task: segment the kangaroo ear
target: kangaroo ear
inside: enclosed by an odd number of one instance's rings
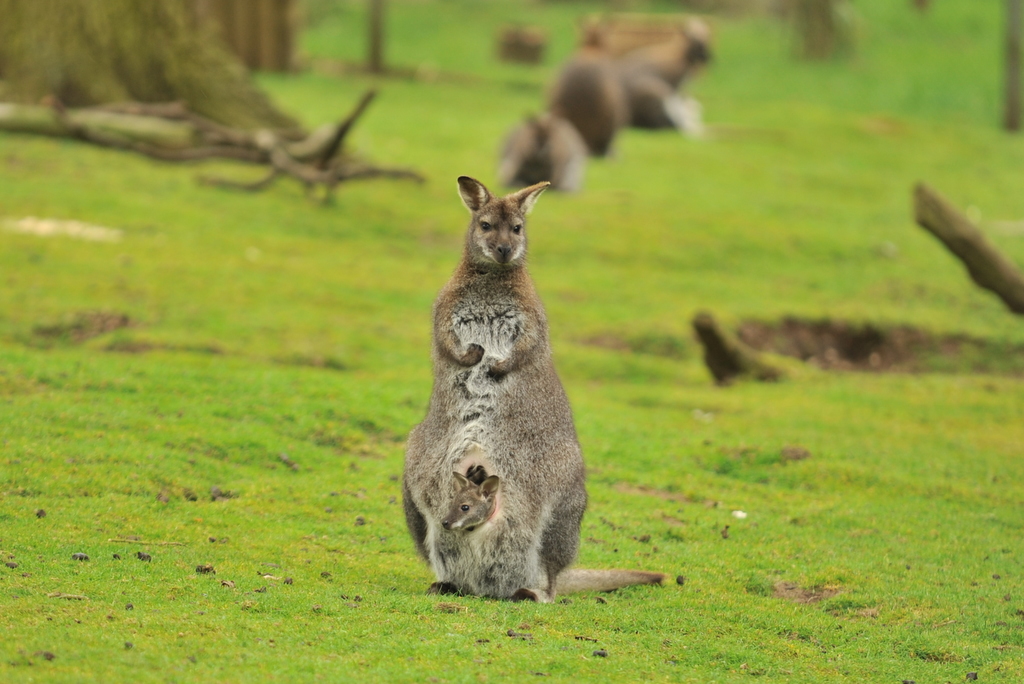
[[[497,475],[488,477],[480,484],[481,492],[484,496],[489,498],[498,491],[500,484],[500,480]]]
[[[529,214],[540,195],[550,186],[550,182],[546,181],[530,186],[514,193],[510,196],[518,205],[524,216]]]
[[[468,176],[459,176],[458,181],[460,195],[465,206],[472,212],[478,211],[492,196],[486,187],[478,181]]]
[[[459,472],[453,472],[455,477],[454,484],[454,488],[457,490],[467,487],[471,484],[469,480]]]

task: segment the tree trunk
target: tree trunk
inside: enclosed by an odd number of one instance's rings
[[[370,7],[369,20],[369,41],[368,68],[370,72],[378,74],[383,73],[385,69],[384,56],[384,10],[385,0],[369,0]]]
[[[795,48],[798,55],[803,59],[820,60],[831,58],[852,46],[852,27],[850,23],[849,9],[845,4],[845,0],[795,0],[792,12],[796,43]]]
[[[992,246],[970,220],[932,189],[922,183],[915,187],[915,213],[917,223],[941,240],[951,252],[963,262],[976,284],[997,294],[1014,313],[1024,314],[1024,277],[1014,264]]]
[[[1007,0],[1006,66],[1006,98],[1004,124],[1007,131],[1016,132],[1021,129],[1022,85],[1021,60],[1022,46],[1022,26],[1024,22],[1022,18],[1022,0]]]
[[[296,122],[276,109],[251,82],[243,66],[217,39],[214,31],[197,19],[196,0],[161,0],[157,3],[127,0],[0,0],[0,62],[5,65],[8,99],[31,104],[51,95],[66,105],[78,107],[132,100],[142,102],[185,101],[191,110],[228,125],[244,128],[295,128]]]

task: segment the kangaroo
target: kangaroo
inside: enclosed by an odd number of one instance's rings
[[[618,60],[620,64],[633,67],[640,66],[665,81],[673,90],[678,89],[683,82],[693,77],[712,60],[711,41],[711,29],[706,23],[698,19],[691,19],[668,41],[637,48],[621,56]]]
[[[471,532],[488,521],[497,512],[498,494],[501,479],[494,475],[487,476],[478,484],[458,472],[454,472],[455,479],[454,492],[454,499],[448,512],[441,524],[445,530],[463,530]]]
[[[549,109],[552,114],[567,120],[575,127],[585,142],[592,156],[606,156],[619,129],[628,123],[629,115],[627,97],[613,62],[605,50],[601,33],[592,27],[586,34],[582,48],[565,64],[556,79],[549,96]]]
[[[498,174],[499,179],[505,186],[530,185],[549,179],[553,190],[573,192],[581,189],[588,151],[586,144],[572,124],[566,120],[548,113],[537,117],[531,117],[511,131],[502,151]]]
[[[429,591],[442,593],[455,592],[516,600],[552,601],[557,591],[606,590],[631,584],[661,582],[665,575],[632,571],[565,571],[577,555],[581,520],[587,504],[583,462],[569,403],[552,363],[546,314],[525,267],[527,236],[525,219],[548,183],[539,183],[497,198],[481,182],[462,175],[458,180],[460,196],[471,215],[460,264],[435,301],[433,313],[433,389],[426,417],[409,435],[403,481],[403,503],[407,524],[419,555],[429,562],[438,579]],[[479,473],[477,466],[500,479],[499,499],[487,523],[470,534],[442,526],[449,509],[451,472]]]
[[[701,113],[702,109],[700,103],[691,97],[680,96],[673,87],[645,65],[629,63],[620,64],[620,73],[629,104],[630,114],[629,126],[636,128],[655,129],[674,128],[683,133],[695,137],[702,137],[704,130]]]

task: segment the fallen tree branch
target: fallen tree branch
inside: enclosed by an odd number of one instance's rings
[[[146,545],[165,546],[183,546],[188,545],[188,542],[166,541],[150,541],[138,539],[118,538],[111,538],[107,540],[110,543],[133,543]]]
[[[71,600],[88,600],[88,597],[83,595],[68,594],[60,592],[54,592],[46,594],[49,598],[57,598]]]
[[[380,168],[352,159],[342,153],[344,140],[375,97],[377,92],[370,90],[365,93],[347,117],[335,124],[326,125],[298,140],[292,132],[268,130],[246,131],[229,128],[192,112],[182,102],[152,103],[126,102],[78,110],[66,109],[56,98],[49,98],[47,107],[0,103],[0,130],[74,138],[100,146],[129,151],[163,161],[190,162],[218,158],[272,167],[265,176],[252,182],[210,177],[199,177],[201,184],[253,192],[263,190],[285,175],[295,178],[311,192],[322,185],[324,201],[329,201],[337,185],[345,181],[380,177],[424,181],[423,177],[413,170]]]
[[[718,384],[724,385],[741,376],[751,376],[760,381],[778,381],[786,375],[783,370],[766,362],[762,355],[722,329],[709,312],[699,312],[693,319],[692,324],[700,342],[704,348],[704,361]]]
[[[992,245],[972,222],[938,193],[920,182],[914,189],[915,217],[917,223],[938,238],[965,265],[972,280],[978,285],[995,293],[1015,313],[1024,315],[1024,276],[1018,268]]]

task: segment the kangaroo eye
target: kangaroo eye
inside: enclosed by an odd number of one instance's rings
[[[468,505],[462,505],[461,508],[461,510],[465,512],[470,510],[470,506]]]
[[[480,226],[483,231],[487,231],[491,229],[491,224],[485,221],[482,221],[480,225]]]
[[[520,233],[522,229],[522,225],[515,225],[513,229],[514,233],[518,234]]]

